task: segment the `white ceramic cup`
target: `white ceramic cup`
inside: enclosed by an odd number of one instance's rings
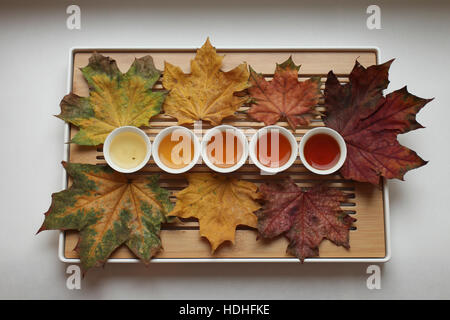
[[[178,174],[186,172],[192,168],[198,161],[200,156],[200,144],[198,139],[196,135],[190,130],[182,126],[172,126],[164,129],[157,134],[153,143],[153,151],[152,149],[153,158],[158,167],[164,171],[173,174]],[[192,160],[185,166],[181,168],[171,168],[165,165],[161,160],[159,156],[159,146],[163,138],[170,134],[172,134],[176,131],[177,136],[188,135],[190,136],[193,142],[194,148],[194,154]]]
[[[249,148],[249,152],[250,158],[255,165],[261,170],[265,173],[274,174],[285,170],[292,166],[297,156],[298,152],[298,145],[296,140],[293,134],[288,130],[279,126],[273,125],[259,129],[253,136],[250,141]],[[262,136],[268,132],[273,130],[273,131],[277,131],[281,134],[287,138],[291,146],[291,153],[290,157],[287,162],[283,165],[279,167],[268,167],[264,165],[258,160],[257,155],[257,144],[258,138]]]
[[[248,157],[248,141],[246,137],[243,132],[239,129],[235,127],[228,125],[221,125],[216,127],[212,128],[203,136],[201,146],[202,159],[205,164],[214,171],[221,173],[227,173],[235,171],[239,169],[246,161]],[[242,144],[242,153],[241,157],[236,164],[230,167],[225,168],[216,166],[209,158],[207,152],[207,148],[208,144],[213,136],[219,132],[231,130],[237,138]]]
[[[132,126],[123,126],[115,129],[109,134],[105,140],[103,148],[103,153],[106,161],[109,166],[115,170],[122,173],[132,173],[137,171],[143,168],[148,162],[150,158],[152,149],[150,140],[146,133],[142,130],[136,127]],[[109,148],[112,141],[114,137],[123,132],[133,132],[139,134],[144,140],[146,144],[146,155],[144,159],[140,164],[135,167],[126,169],[120,167],[114,163],[110,156]]]
[[[299,145],[299,152],[300,158],[303,164],[307,169],[316,174],[325,175],[333,173],[340,169],[344,163],[346,159],[347,154],[347,150],[345,142],[343,138],[339,133],[334,130],[330,128],[324,127],[319,127],[308,131],[302,138]],[[340,156],[338,161],[332,168],[325,170],[318,169],[311,166],[306,160],[304,154],[304,148],[307,141],[313,136],[318,134],[326,134],[332,137],[338,144],[340,151]]]

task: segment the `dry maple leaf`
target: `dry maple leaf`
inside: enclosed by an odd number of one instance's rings
[[[200,235],[205,237],[209,240],[213,253],[221,243],[228,240],[234,243],[236,225],[244,225],[256,227],[257,219],[253,212],[259,209],[260,205],[255,200],[259,198],[257,191],[257,186],[250,182],[239,180],[225,176],[205,173],[195,173],[187,175],[189,186],[181,191],[177,195],[177,201],[174,209],[169,215],[184,218],[194,217],[199,220],[200,230]]]
[[[178,67],[166,62],[163,77],[163,86],[170,91],[163,106],[165,113],[177,119],[179,124],[189,124],[199,120],[205,120],[210,122],[214,125],[219,125],[223,118],[233,115],[238,108],[249,99],[245,96],[239,97],[233,94],[247,88],[249,74],[245,63],[227,72],[221,71],[223,56],[216,55],[216,49],[210,44],[209,37],[204,45],[198,50],[194,60],[191,60],[191,74],[186,74]]]
[[[52,195],[52,204],[47,212],[42,226],[39,231],[60,229],[61,230],[80,230],[80,238],[76,248],[80,256],[81,264],[84,271],[92,267],[104,264],[112,252],[124,243],[138,258],[147,263],[150,259],[161,247],[161,241],[159,237],[160,225],[167,220],[167,216],[172,207],[168,191],[159,187],[158,182],[158,176],[151,176],[146,179],[129,180],[126,175],[117,172],[106,166],[70,163],[63,162],[64,167],[69,175],[73,178],[73,183],[70,188]]]
[[[327,115],[324,119],[325,125],[337,131],[343,136],[347,146],[347,158],[340,171],[344,178],[365,182],[369,182],[376,185],[380,183],[381,177],[403,179],[404,174],[409,170],[425,165],[427,162],[423,160],[413,151],[401,145],[397,139],[397,135],[422,127],[416,120],[416,113],[432,99],[423,99],[409,93],[405,87],[391,93],[384,97],[383,90],[389,85],[388,72],[393,59],[383,64],[372,66],[366,69],[356,61],[355,65],[350,75],[348,84],[341,85],[331,70],[328,75],[325,90],[325,103],[327,110]]]
[[[256,73],[250,66],[250,81],[251,85],[249,92],[255,103],[250,109],[248,113],[251,117],[258,121],[262,121],[267,125],[272,125],[281,119],[286,119],[293,130],[299,125],[307,125],[309,122],[317,113],[314,109],[322,95],[320,90],[321,82],[320,77],[315,77],[305,81],[298,82],[298,72],[301,66],[296,66],[290,56],[289,59],[281,64],[277,64],[273,80],[267,82],[263,75]]]
[[[81,70],[89,86],[90,93],[89,97],[81,97],[73,93],[66,95],[60,103],[61,111],[58,117],[79,127],[80,130],[71,141],[81,145],[95,145],[102,144],[109,133],[117,127],[128,125],[139,127],[149,124],[149,119],[160,112],[162,103],[168,92],[162,91],[152,92],[152,87],[160,77],[161,72],[156,69],[150,56],[146,56],[135,60],[128,71],[124,74],[120,72],[115,61],[100,54],[94,53],[89,60],[89,64]]]
[[[290,178],[280,183],[262,184],[259,189],[265,202],[263,209],[257,212],[259,234],[264,238],[273,238],[283,233],[290,241],[287,252],[298,257],[303,262],[305,258],[319,256],[319,245],[325,238],[338,245],[349,249],[349,230],[355,220],[347,214],[343,213],[340,207],[340,202],[345,201],[347,197],[339,190],[320,185],[308,190],[303,190],[299,187]]]

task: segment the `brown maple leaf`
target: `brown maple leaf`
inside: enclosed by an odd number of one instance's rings
[[[341,211],[340,203],[347,199],[346,195],[338,189],[332,189],[324,185],[319,185],[309,190],[298,187],[290,177],[281,183],[266,183],[261,185],[259,189],[265,202],[263,209],[257,212],[258,222],[258,232],[264,238],[271,238],[284,234],[290,241],[287,252],[298,257],[303,262],[305,258],[319,256],[319,245],[325,238],[337,245],[349,248],[349,230],[356,219]]]
[[[349,83],[341,85],[332,71],[328,73],[325,90],[325,103],[327,110],[327,115],[323,120],[327,126],[339,132],[343,137],[347,146],[347,158],[340,171],[344,178],[371,183],[376,185],[380,183],[381,177],[403,179],[404,174],[409,170],[425,165],[427,162],[422,159],[413,151],[401,145],[397,140],[397,135],[422,127],[415,118],[419,110],[432,100],[420,98],[409,93],[405,87],[391,93],[384,97],[383,90],[387,88],[389,82],[388,77],[389,68],[393,60],[386,63],[365,68],[357,61],[349,77]]]
[[[300,66],[296,66],[290,56],[289,59],[281,64],[277,64],[273,80],[267,82],[263,75],[256,73],[250,66],[250,83],[252,86],[248,89],[251,96],[255,100],[255,104],[251,107],[248,113],[251,117],[258,121],[262,121],[267,125],[272,125],[281,119],[286,119],[293,130],[299,125],[307,125],[309,122],[317,113],[314,108],[317,104],[321,96],[320,88],[321,84],[320,77],[314,77],[308,80],[300,82],[298,80],[298,73]]]

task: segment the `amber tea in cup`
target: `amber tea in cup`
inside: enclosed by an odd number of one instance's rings
[[[232,126],[226,125],[220,125],[209,130],[202,139],[202,159],[209,168],[217,172],[224,173],[232,172],[237,170],[246,162],[248,155],[248,143],[247,139],[242,131]]]
[[[279,126],[274,125],[260,128],[252,137],[249,148],[251,161],[265,174],[274,174],[288,169],[294,162],[298,154],[297,152],[298,146],[294,135],[286,129]]]
[[[198,139],[192,131],[182,126],[172,126],[166,128],[159,132],[155,138],[153,145],[153,158],[157,166],[166,172],[173,174],[178,174],[183,173],[189,170],[197,163],[200,156],[200,147]]]

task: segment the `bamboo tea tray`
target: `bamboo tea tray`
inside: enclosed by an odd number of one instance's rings
[[[320,176],[310,173],[298,159],[290,169],[276,175],[260,175],[259,169],[248,162],[240,169],[231,175],[259,184],[263,182],[288,176],[292,177],[299,186],[309,186],[326,181],[333,187],[340,188],[350,195],[350,202],[342,204],[342,209],[350,213],[356,218],[355,229],[350,231],[350,250],[336,246],[327,240],[320,245],[320,257],[305,259],[306,262],[385,262],[390,259],[389,231],[389,202],[386,182],[381,189],[366,183],[358,183],[344,179],[339,175]],[[257,234],[255,230],[241,226],[237,228],[235,244],[225,243],[212,255],[208,241],[199,236],[198,222],[194,218],[177,224],[163,225],[161,235],[163,249],[151,262],[300,262],[297,258],[287,255],[286,250],[288,242],[283,236],[270,241],[256,240]],[[324,84],[328,70],[333,70],[342,83],[348,82],[348,76],[357,58],[363,66],[378,64],[379,52],[378,48],[328,48],[324,49],[310,48],[291,48],[289,49],[217,49],[219,54],[225,55],[223,70],[228,70],[244,61],[270,79],[273,75],[275,64],[284,61],[291,55],[296,64],[301,64],[300,80],[314,76],[321,76]],[[153,58],[157,68],[163,70],[165,60],[182,68],[184,72],[189,72],[190,59],[194,58],[196,49],[137,49],[73,48],[70,55],[68,78],[68,91],[83,96],[88,96],[88,88],[79,68],[86,66],[90,55],[94,50],[116,60],[119,68],[123,71],[127,70],[135,58],[150,54]],[[84,147],[73,144],[65,144],[64,159],[71,162],[98,164],[106,164],[100,147]],[[173,175],[162,172],[152,160],[138,174],[160,173],[161,186],[169,189],[173,195],[186,186],[187,182],[182,175]],[[60,232],[59,256],[62,261],[72,263],[80,262],[74,249],[78,239],[78,233],[74,231]],[[242,107],[235,116],[225,119],[223,123],[241,128],[250,139],[251,133],[265,125],[252,120],[244,112],[247,107]],[[160,130],[176,124],[176,120],[161,113],[150,120],[150,126],[144,129],[152,141]],[[108,262],[129,263],[138,261],[126,247],[120,247],[112,255]],[[298,128],[294,133],[298,141],[311,128],[324,125],[318,117],[309,127]],[[68,141],[76,132],[76,128],[66,124],[64,142]],[[190,172],[207,172],[211,170],[205,164],[197,164]],[[198,135],[212,127],[208,124],[203,123],[203,129],[195,131]],[[69,182],[64,170],[63,177],[63,188],[67,188]],[[323,100],[317,106],[318,110],[324,111]],[[156,86],[156,90],[163,90],[160,80]],[[288,127],[287,122],[278,122],[279,126]]]

